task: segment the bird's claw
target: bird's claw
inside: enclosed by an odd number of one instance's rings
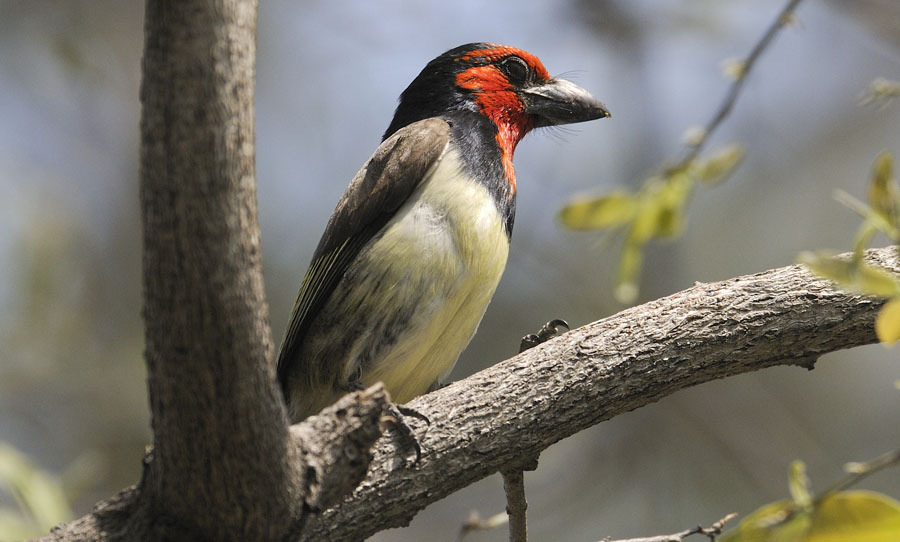
[[[383,429],[393,429],[398,435],[402,449],[414,448],[415,454],[414,464],[418,463],[421,457],[421,447],[412,429],[405,419],[409,417],[418,419],[430,426],[430,421],[426,416],[411,408],[391,403],[388,403],[381,417],[381,422]]]
[[[561,319],[553,319],[542,326],[536,334],[529,334],[523,337],[520,344],[519,353],[523,352],[540,344],[556,336],[559,332],[560,328],[564,328],[567,332],[570,328],[567,322]]]

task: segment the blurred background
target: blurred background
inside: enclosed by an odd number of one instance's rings
[[[614,117],[553,133],[533,133],[517,148],[518,212],[507,272],[470,348],[462,356],[451,378],[458,379],[515,354],[520,337],[558,316],[577,326],[619,311],[612,295],[618,247],[600,234],[564,231],[555,216],[572,195],[637,187],[665,161],[678,157],[685,129],[706,123],[728,87],[720,69],[723,59],[745,55],[782,7],[782,0],[576,0],[558,1],[351,2],[267,0],[260,5],[257,75],[257,166],[265,275],[275,338],[280,339],[301,277],[326,221],[348,181],[376,147],[402,91],[429,59],[454,46],[476,40],[516,45],[539,56],[552,74],[565,74],[605,101]],[[137,193],[141,2],[111,0],[0,0],[0,439],[64,482],[76,516],[88,512],[93,503],[138,480],[141,455],[149,437],[140,309],[140,229]],[[692,388],[559,442],[542,455],[539,470],[525,476],[533,540],[592,540],[674,532],[787,496],[786,471],[791,459],[806,460],[814,487],[822,488],[841,475],[841,466],[900,446],[900,366],[897,352],[878,345],[824,356],[813,370],[777,368]],[[640,301],[675,293],[697,281],[710,282],[790,264],[799,251],[823,248],[850,250],[859,218],[831,199],[836,187],[863,198],[872,159],[883,149],[900,156],[900,102],[884,108],[858,105],[861,93],[876,76],[900,80],[900,5],[894,0],[809,0],[800,4],[796,24],[782,32],[751,75],[735,109],[710,145],[741,141],[749,154],[726,184],[696,191],[683,238],[647,250]],[[377,541],[452,540],[472,510],[486,517],[505,509],[501,480],[495,475],[427,508],[406,528],[377,534]],[[900,471],[879,473],[863,485],[900,497]],[[506,541],[506,529],[469,535],[472,541]],[[16,508],[13,498],[3,491],[0,506]]]

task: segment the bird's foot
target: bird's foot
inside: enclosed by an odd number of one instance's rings
[[[421,447],[415,435],[406,418],[415,418],[422,421],[429,426],[431,422],[427,417],[414,409],[390,402],[385,407],[380,418],[381,431],[392,430],[397,434],[401,449],[405,452],[411,448],[415,451],[415,460],[413,464],[417,464],[421,457]],[[366,389],[356,374],[347,384],[348,391]]]
[[[524,336],[521,341],[519,352],[523,352],[540,344],[556,336],[560,333],[560,328],[564,328],[567,332],[570,328],[567,322],[561,319],[553,319],[543,325],[537,333]]]
[[[412,448],[415,452],[415,459],[413,464],[417,464],[421,457],[421,447],[415,434],[405,418],[415,418],[425,422],[426,425],[430,425],[430,421],[426,416],[411,408],[389,402],[381,416],[381,422],[383,430],[393,429],[398,437],[401,449],[405,452]]]

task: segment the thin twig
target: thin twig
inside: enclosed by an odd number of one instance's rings
[[[900,447],[865,462],[853,462],[845,465],[846,475],[815,495],[810,504],[804,506],[796,503],[776,520],[767,526],[770,528],[774,528],[785,524],[794,519],[797,515],[817,506],[826,498],[857,483],[866,477],[883,469],[900,464]]]
[[[817,504],[830,494],[847,488],[857,483],[868,476],[885,468],[900,464],[900,447],[868,461],[848,463],[845,467],[847,475],[835,482],[816,496],[813,503]]]
[[[509,518],[509,542],[527,542],[527,530],[526,515],[527,505],[524,487],[524,471],[520,468],[516,467],[511,469],[501,469],[505,494],[507,499],[507,506],[506,511]]]
[[[527,542],[527,504],[524,487],[524,471],[533,471],[537,469],[539,456],[538,454],[507,465],[500,469],[500,473],[503,479],[504,489],[507,501],[506,511],[509,522],[509,542]],[[544,324],[536,334],[530,334],[522,338],[519,351],[521,353],[554,337],[560,333],[561,327],[567,331],[571,328],[565,320],[555,319]]]
[[[607,537],[603,542],[683,542],[684,538],[698,534],[706,535],[710,541],[714,542],[717,536],[721,534],[725,523],[730,520],[736,517],[737,513],[732,513],[727,515],[707,528],[699,526],[677,533],[640,538],[621,539],[613,541]]]
[[[778,16],[755,45],[747,57],[743,62],[739,74],[735,78],[724,99],[709,122],[705,126],[699,138],[690,144],[687,154],[671,170],[683,169],[695,159],[701,151],[710,136],[730,113],[747,77],[761,55],[771,42],[778,31],[790,22],[793,11],[802,0],[789,0]]]

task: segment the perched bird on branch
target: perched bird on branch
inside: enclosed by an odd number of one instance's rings
[[[475,332],[505,268],[515,213],[516,183],[512,157],[517,144],[531,129],[592,120],[610,116],[604,105],[584,89],[564,79],[551,77],[538,58],[514,47],[475,42],[455,48],[433,59],[405,90],[380,146],[355,176],[333,212],[303,280],[278,358],[277,372],[292,422],[297,422],[333,403],[342,394],[382,381],[396,403],[405,402],[442,384]]]

